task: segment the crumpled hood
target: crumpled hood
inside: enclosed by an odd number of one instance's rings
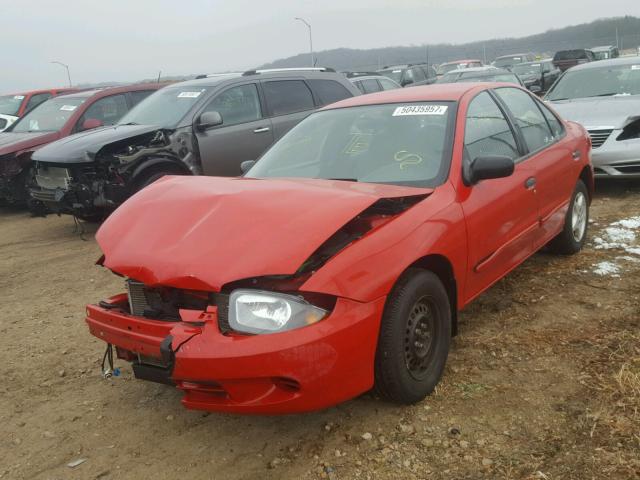
[[[95,155],[104,147],[109,144],[154,131],[159,129],[159,126],[139,125],[117,125],[113,126],[103,127],[72,135],[46,146],[33,155],[33,160],[40,162],[61,163],[92,163],[95,159]]]
[[[229,282],[258,276],[294,274],[319,246],[345,224],[379,199],[430,194],[432,190],[419,188],[309,179],[260,179],[176,176],[163,178],[130,198],[109,217],[95,236],[105,256],[104,267],[150,285],[159,284],[199,290],[218,291]]]
[[[582,125],[588,129],[596,127],[623,128],[628,122],[630,118],[634,118],[640,117],[640,95],[635,95],[631,96],[607,97],[601,97],[578,99],[567,101],[549,102],[552,106],[564,119],[574,121]]]
[[[59,138],[60,134],[59,132],[30,132],[24,133],[2,132],[0,135],[0,156],[34,148],[40,145],[51,142]]]

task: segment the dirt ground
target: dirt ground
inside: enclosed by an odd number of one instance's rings
[[[77,234],[69,217],[30,218],[24,211],[0,208],[0,479],[278,479],[515,478],[542,479],[640,479],[640,231],[630,219],[640,216],[640,187],[640,183],[601,184],[592,209],[589,244],[581,254],[568,258],[539,253],[489,291],[461,315],[460,333],[454,340],[445,376],[437,392],[415,407],[396,407],[367,395],[321,413],[281,417],[246,417],[187,411],[179,404],[180,393],[170,387],[134,380],[128,367],[120,361],[124,376],[103,381],[99,366],[105,345],[89,335],[83,320],[84,305],[123,290],[123,280],[93,264],[100,254],[92,235],[96,226],[87,226],[86,242]],[[611,239],[623,228],[624,245]],[[73,468],[67,464],[80,459],[86,460]]]

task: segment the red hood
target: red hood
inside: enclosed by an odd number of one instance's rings
[[[159,284],[184,288],[219,291],[223,285],[232,281],[261,276],[293,274],[318,247],[341,227],[379,199],[431,194],[429,189],[336,181],[303,179],[252,179],[178,176],[163,178],[132,197],[111,215],[97,233],[96,238],[105,256],[104,265],[112,270],[150,285]]]
[[[60,138],[60,132],[31,132],[24,133],[2,132],[0,135],[0,155],[15,153],[33,149],[34,148],[54,141]]]

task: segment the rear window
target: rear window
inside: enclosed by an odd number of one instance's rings
[[[263,84],[264,93],[272,115],[276,116],[289,114],[313,109],[315,107],[313,98],[311,92],[305,82],[300,80],[284,80],[282,81],[268,81]]]
[[[571,50],[561,51],[557,52],[554,56],[554,60],[560,60],[585,59],[587,58],[587,52],[583,49],[578,49],[576,50]]]
[[[321,105],[327,105],[353,96],[350,91],[337,81],[316,79],[308,81],[312,89],[320,101]]]

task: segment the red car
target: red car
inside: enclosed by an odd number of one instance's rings
[[[50,98],[60,95],[71,93],[79,90],[72,88],[57,88],[59,89],[39,90],[0,96],[0,132],[7,128],[23,115]]]
[[[299,412],[326,408],[374,388],[383,398],[402,403],[418,402],[433,390],[442,375],[460,309],[542,247],[564,254],[578,253],[585,241],[593,183],[589,136],[580,125],[562,120],[548,107],[524,89],[508,84],[474,84],[462,83],[396,90],[343,100],[309,116],[269,149],[243,178],[164,177],[127,200],[102,226],[96,236],[104,255],[98,263],[125,278],[128,291],[86,308],[86,319],[91,333],[108,344],[103,367],[110,374],[114,344],[119,358],[131,361],[136,377],[174,385],[184,392],[183,405],[193,409],[264,414]]]
[[[28,200],[29,194],[27,189],[30,173],[31,156],[35,150],[47,144],[75,133],[79,133],[102,126],[113,125],[138,102],[164,85],[154,84],[141,84],[81,91],[48,100],[29,112],[9,127],[7,131],[0,133],[0,199],[15,204],[23,204]]]

